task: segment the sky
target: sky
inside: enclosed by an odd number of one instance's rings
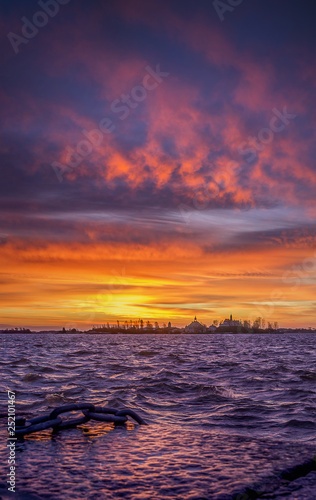
[[[207,325],[233,314],[234,318],[252,320],[259,316],[283,326],[316,326],[316,275],[315,56],[315,1],[303,0],[231,0],[227,1],[133,0],[85,1],[77,0],[9,1],[1,2],[0,97],[1,114],[0,171],[0,327],[21,326],[36,328],[84,328],[109,322],[142,319],[183,326],[191,322],[194,316]]]

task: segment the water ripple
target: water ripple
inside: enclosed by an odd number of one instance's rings
[[[266,477],[302,455],[308,455],[315,444],[316,385],[316,351],[314,334],[284,335],[173,335],[88,335],[13,335],[1,335],[4,350],[0,364],[1,386],[3,394],[8,389],[16,391],[17,411],[30,416],[65,403],[86,401],[118,407],[127,406],[139,411],[152,424],[146,429],[133,426],[124,429],[113,429],[112,425],[89,422],[84,432],[77,429],[66,431],[52,440],[48,431],[38,438],[30,437],[19,445],[20,487],[30,493],[36,491],[42,498],[67,500],[66,491],[71,489],[74,498],[93,499],[129,498],[133,500],[149,498],[229,498],[251,480],[258,481],[261,475]],[[51,477],[59,480],[53,484]]]

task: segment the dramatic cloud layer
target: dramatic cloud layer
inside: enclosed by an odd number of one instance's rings
[[[312,325],[315,317],[316,251],[316,201],[314,70],[314,27],[315,5],[313,1],[244,2],[224,13],[222,22],[211,1],[131,1],[87,2],[71,1],[57,4],[55,16],[48,12],[45,26],[36,28],[27,21],[41,23],[36,13],[44,8],[36,3],[15,2],[1,7],[0,27],[3,35],[0,101],[2,111],[0,149],[2,173],[0,207],[1,316],[3,324],[48,325],[80,325],[140,317],[185,324],[196,312],[206,324],[232,313],[245,319],[263,316],[287,325]]]

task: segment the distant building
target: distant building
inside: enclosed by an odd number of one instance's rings
[[[230,315],[230,319],[225,319],[224,322],[219,325],[221,327],[235,327],[242,326],[242,323],[238,320],[234,320],[232,319],[232,315]]]
[[[168,324],[168,328],[171,328],[171,322],[169,320]]]
[[[217,327],[213,324],[208,327],[208,332],[213,333],[217,330]]]
[[[205,333],[207,330],[206,326],[197,321],[197,319],[195,315],[194,321],[185,327],[184,331],[187,333]]]

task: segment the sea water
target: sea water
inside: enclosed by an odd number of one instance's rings
[[[316,401],[316,337],[314,333],[282,334],[221,334],[199,335],[135,334],[18,334],[1,334],[2,352],[0,364],[2,404],[1,413],[6,413],[7,390],[15,392],[17,414],[30,418],[47,413],[54,408],[68,403],[87,402],[119,408],[128,407],[139,413],[150,425],[140,426],[132,421],[119,428],[112,424],[90,421],[81,426],[52,435],[52,429],[28,436],[16,445],[16,499],[116,499],[145,500],[180,499],[186,500],[251,498],[251,491],[265,491],[263,498],[316,499],[316,475],[313,471],[292,481],[285,481],[280,478],[280,472],[315,457]],[[0,494],[3,499],[14,497],[7,490],[6,480],[8,451],[2,446]],[[1,442],[7,440],[6,419],[1,418]]]

